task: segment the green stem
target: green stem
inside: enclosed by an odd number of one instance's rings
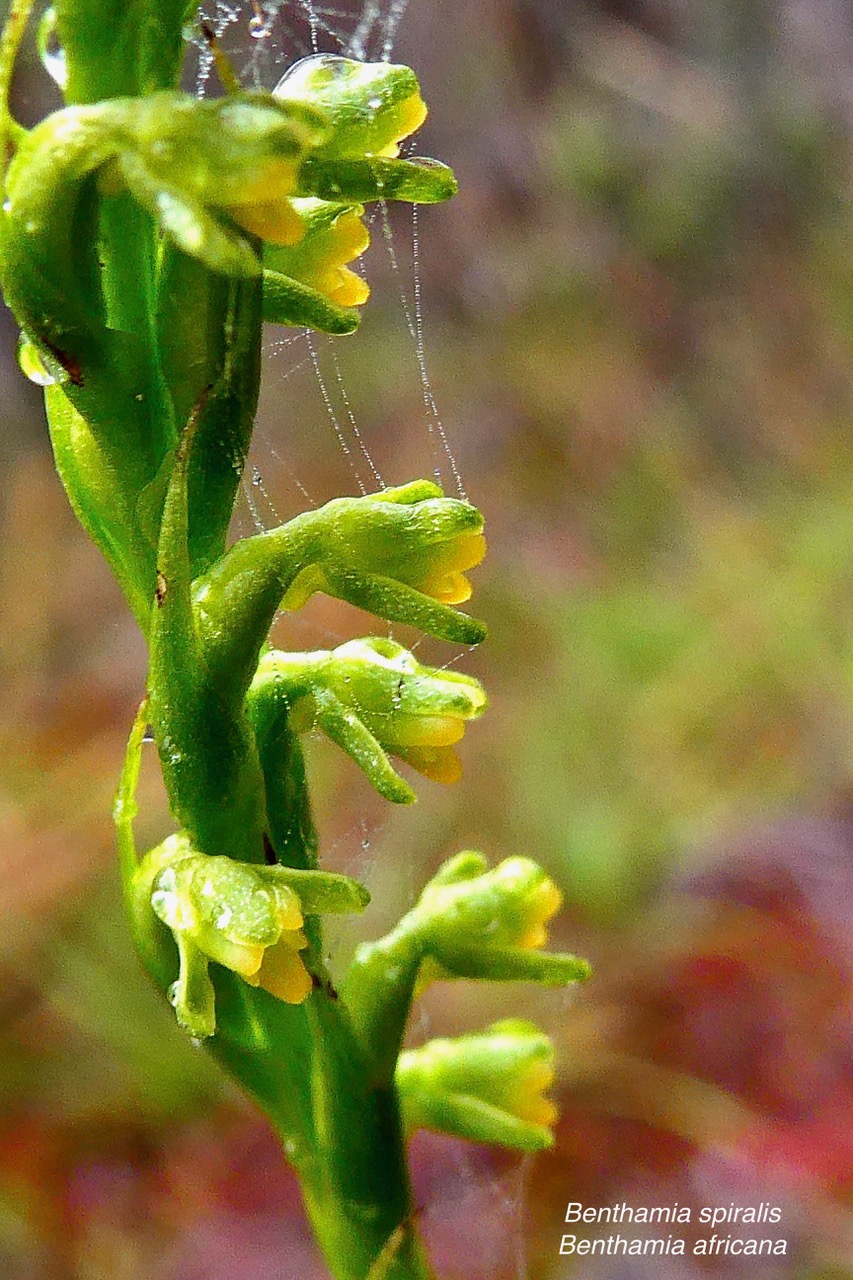
[[[10,94],[18,54],[35,0],[12,0],[9,8],[0,39],[0,162],[4,175],[9,160],[10,144],[21,129],[12,118],[10,108]]]

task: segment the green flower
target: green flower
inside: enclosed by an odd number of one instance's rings
[[[454,1039],[437,1039],[400,1055],[395,1075],[406,1129],[428,1128],[480,1142],[495,1143],[524,1151],[535,1151],[553,1146],[553,1128],[558,1114],[556,1106],[544,1095],[554,1079],[553,1044],[534,1024],[521,1020],[500,1021],[483,1032]]]
[[[424,890],[415,909],[426,931],[440,951],[453,948],[457,941],[467,946],[480,945],[488,949],[512,948],[522,950],[534,950],[546,945],[548,923],[561,907],[562,893],[537,863],[522,857],[506,859],[491,871],[482,855],[464,851],[447,862]]]
[[[255,716],[275,714],[276,705],[294,732],[304,732],[318,725],[362,767],[379,791],[394,802],[410,802],[415,794],[391,767],[387,752],[401,758],[426,777],[449,784],[457,779],[462,769],[453,746],[462,738],[466,723],[482,714],[487,700],[481,685],[471,677],[422,665],[404,647],[388,639],[372,638],[348,642],[332,651],[298,654],[273,651],[262,657],[248,697]]]
[[[329,522],[320,557],[295,577],[283,598],[282,607],[291,611],[301,607],[318,590],[377,612],[371,601],[382,594],[383,585],[394,582],[446,605],[459,604],[471,597],[471,585],[464,573],[481,562],[486,552],[482,515],[464,502],[445,498],[441,489],[428,481],[416,481],[400,487],[382,490],[355,505],[345,499],[337,501],[343,519]]]
[[[193,848],[186,834],[172,836],[146,857],[137,874],[137,896],[146,895],[156,916],[171,930],[178,949],[181,970],[169,993],[180,1023],[194,1037],[207,1038],[215,1032],[214,990],[207,969],[211,960],[239,975],[250,986],[261,987],[288,1004],[302,1003],[311,993],[314,984],[300,953],[309,945],[303,927],[305,912],[362,910],[369,897],[359,885],[345,877],[319,872],[297,871],[282,867],[246,864],[227,857],[204,855]]]

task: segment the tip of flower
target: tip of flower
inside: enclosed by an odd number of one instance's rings
[[[393,128],[394,140],[374,153],[379,157],[386,158],[396,158],[399,154],[399,143],[418,130],[427,118],[428,109],[419,92],[415,92],[412,96],[397,104]]]
[[[343,307],[355,307],[363,305],[370,295],[370,287],[364,279],[346,267],[341,267],[335,273],[335,282],[328,282],[327,289],[321,289],[335,305]]]

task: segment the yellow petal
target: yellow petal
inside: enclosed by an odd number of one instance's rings
[[[342,307],[354,307],[363,305],[367,300],[370,294],[370,287],[364,279],[346,267],[342,267],[335,273],[336,283],[327,288],[322,289],[333,303]]]
[[[303,918],[300,901],[294,890],[285,885],[276,885],[275,891],[276,905],[276,917],[283,931],[298,931],[303,923]]]
[[[271,243],[283,245],[294,245],[303,237],[304,227],[301,218],[286,199],[245,203],[230,207],[228,211],[234,220],[249,232]]]
[[[394,754],[398,755],[424,776],[431,780],[445,784],[451,784],[459,780],[462,773],[461,761],[452,747],[424,747],[412,746],[404,748],[395,749]]]
[[[446,715],[415,715],[402,713],[395,715],[389,723],[387,739],[381,732],[377,736],[392,747],[396,745],[402,746],[439,748],[453,745],[462,739],[465,729],[465,722],[461,717]]]
[[[394,140],[372,154],[385,158],[396,158],[399,153],[399,142],[414,132],[422,125],[428,114],[428,110],[425,103],[418,92],[399,103],[396,108],[396,118],[393,123]]]
[[[424,593],[442,603],[454,605],[464,603],[472,596],[472,587],[468,579],[461,573],[454,573],[431,578],[420,584],[420,588]]]
[[[518,1108],[516,1113],[519,1119],[535,1124],[550,1128],[555,1124],[559,1116],[559,1111],[556,1105],[549,1099],[545,1097],[533,1097]]]
[[[558,1107],[543,1093],[553,1084],[554,1078],[553,1060],[550,1055],[530,1063],[508,1101],[514,1114],[523,1120],[548,1127],[552,1127],[558,1117]]]
[[[277,998],[289,1004],[300,1004],[310,995],[313,988],[312,980],[298,952],[280,943],[267,950],[260,969],[251,985],[259,985]]]
[[[449,541],[433,562],[438,570],[443,573],[449,573],[468,570],[479,564],[485,556],[487,547],[485,536],[480,533],[461,534]]]
[[[547,924],[560,908],[563,898],[561,893],[553,881],[546,877],[537,886],[527,901],[528,926],[515,945],[527,949],[535,949],[544,946],[547,941]]]
[[[240,943],[228,939],[220,932],[211,930],[205,933],[202,949],[210,958],[248,980],[260,968],[264,955],[264,946],[257,944]]]

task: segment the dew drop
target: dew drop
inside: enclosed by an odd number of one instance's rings
[[[327,53],[308,55],[294,63],[279,81],[273,90],[273,97],[287,97],[295,93],[298,97],[308,88],[316,88],[315,76],[317,72],[326,73],[325,80],[343,78],[352,74],[354,63],[341,55]]]
[[[270,31],[267,21],[261,13],[256,13],[250,20],[248,25],[249,35],[254,39],[264,39],[269,37]]]
[[[46,368],[35,345],[23,332],[19,338],[17,354],[18,362],[22,372],[32,383],[45,387],[53,385],[58,381]]]
[[[179,981],[175,981],[168,987],[167,997],[170,1004],[174,1007],[176,1007],[180,998],[180,985]]]
[[[67,84],[67,69],[65,51],[59,42],[55,9],[51,7],[45,13],[39,25],[37,39],[39,56],[45,69],[60,89],[65,89]]]

